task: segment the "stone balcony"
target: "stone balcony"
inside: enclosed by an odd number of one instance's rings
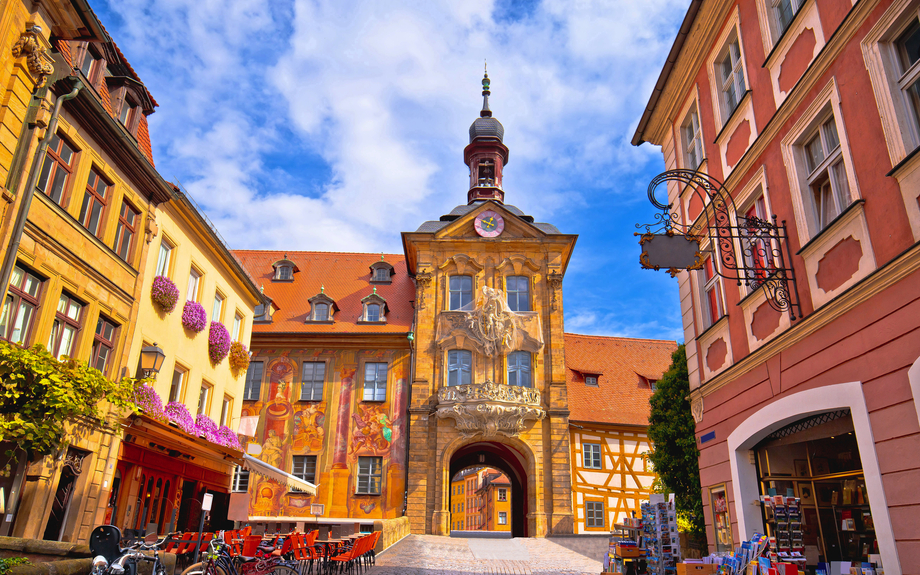
[[[494,383],[487,381],[480,384],[470,384],[440,388],[438,392],[437,418],[453,418],[462,437],[469,437],[481,434],[484,438],[501,435],[512,437],[521,433],[529,420],[539,421],[545,417],[541,393],[535,389]]]

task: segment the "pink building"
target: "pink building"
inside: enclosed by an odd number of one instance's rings
[[[773,514],[758,499],[769,494],[799,497],[804,522],[801,535],[788,544],[802,549],[811,566],[820,561],[881,561],[887,574],[920,574],[920,248],[920,24],[917,0],[693,0],[632,141],[661,146],[667,169],[697,170],[722,183],[731,198],[725,211],[738,236],[714,243],[703,238],[699,269],[677,272],[700,457],[701,484],[711,551],[726,550],[757,533],[777,534]],[[669,180],[666,199],[679,223],[704,230],[713,224],[710,203],[689,186]],[[786,223],[785,240],[746,241],[745,232],[775,216]],[[790,278],[791,308],[768,289],[783,267]],[[750,272],[739,284],[724,247]]]

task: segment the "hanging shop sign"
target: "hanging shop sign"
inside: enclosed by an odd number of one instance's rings
[[[732,197],[721,182],[705,173],[689,170],[669,170],[655,177],[649,184],[648,197],[657,210],[654,223],[635,225],[643,232],[636,232],[641,248],[640,263],[643,268],[656,270],[665,269],[674,277],[681,270],[701,269],[709,256],[713,259],[712,273],[747,286],[750,292],[764,287],[770,305],[776,310],[789,313],[792,321],[802,317],[789,250],[786,222],[777,223],[775,214],[771,221],[739,213]],[[683,223],[679,213],[668,203],[660,203],[655,196],[656,189],[662,184],[675,183],[682,186],[701,201],[702,209],[695,221],[688,224]]]

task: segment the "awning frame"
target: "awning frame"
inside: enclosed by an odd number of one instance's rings
[[[291,489],[299,491],[312,496],[316,495],[317,486],[290,474],[267,463],[247,454],[243,454],[243,458],[242,467],[252,472]]]

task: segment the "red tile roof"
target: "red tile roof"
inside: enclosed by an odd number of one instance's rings
[[[652,393],[648,386],[647,379],[658,379],[671,364],[671,356],[678,344],[674,341],[580,335],[565,333],[565,346],[566,380],[571,421],[594,422],[631,425],[647,425],[650,408],[649,399]],[[598,387],[586,386],[584,379],[585,374],[598,376]]]
[[[384,254],[384,260],[395,267],[391,283],[371,283],[370,265],[380,260],[381,254],[321,252],[234,250],[233,253],[259,286],[264,286],[264,292],[278,308],[270,324],[254,324],[253,333],[362,333],[366,334],[409,333],[414,317],[412,302],[415,298],[415,285],[407,273],[405,258],[402,254]],[[334,300],[338,308],[332,324],[306,323],[311,307],[308,299],[320,293],[322,287],[326,295]],[[373,293],[376,286],[378,295],[385,299],[389,310],[385,324],[359,324],[358,320],[363,313],[362,299]],[[300,271],[293,274],[293,281],[273,281],[272,263],[284,259],[292,261]]]

